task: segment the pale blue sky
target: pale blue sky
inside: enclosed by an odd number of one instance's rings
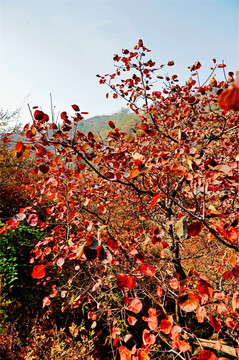
[[[70,109],[72,104],[78,104],[82,111],[89,111],[90,116],[114,113],[124,105],[123,101],[105,99],[105,94],[109,89],[99,84],[95,74],[103,74],[115,71],[112,58],[115,53],[120,53],[122,48],[131,48],[142,38],[145,45],[152,50],[150,57],[159,65],[174,59],[176,66],[169,69],[162,70],[162,74],[177,73],[179,78],[182,83],[189,77],[190,73],[187,67],[198,60],[202,63],[201,80],[205,80],[210,71],[213,57],[219,62],[223,59],[227,65],[226,72],[239,70],[239,9],[237,0],[87,0],[44,0],[1,0],[1,86],[0,93],[2,109],[12,111],[22,106],[22,122],[31,121],[26,104],[41,106],[44,112],[50,113],[49,93],[52,93],[56,112]]]

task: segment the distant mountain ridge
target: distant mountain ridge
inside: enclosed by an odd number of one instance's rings
[[[110,130],[108,123],[109,121],[113,121],[116,127],[128,133],[135,125],[138,121],[138,117],[134,113],[130,113],[128,109],[122,108],[120,112],[115,113],[111,115],[107,115],[95,116],[91,118],[82,121],[78,123],[78,130],[86,134],[90,131],[94,134],[98,134],[103,137],[107,135]]]

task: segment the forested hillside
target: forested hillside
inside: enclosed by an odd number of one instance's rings
[[[130,132],[134,126],[140,119],[133,112],[129,112],[129,109],[122,108],[120,112],[109,115],[96,116],[82,121],[78,123],[78,130],[87,134],[90,131],[95,134],[99,134],[103,139],[108,135],[109,127],[108,122],[112,120],[115,124],[115,126],[126,132]]]

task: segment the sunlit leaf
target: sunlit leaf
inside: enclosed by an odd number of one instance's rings
[[[200,300],[199,301],[199,297],[193,290],[187,289],[185,292],[178,296],[177,301],[178,304],[181,309],[186,312],[190,312],[194,311],[198,308]]]
[[[134,316],[132,316],[128,315],[128,323],[133,326],[134,325],[136,324],[137,320]]]
[[[199,306],[197,309],[196,313],[197,319],[199,323],[203,323],[207,312],[206,311],[205,307],[203,306]]]
[[[141,301],[137,298],[133,299],[132,299],[129,304],[128,309],[130,311],[134,312],[135,314],[139,313],[142,309],[143,306]]]
[[[49,306],[51,303],[51,299],[50,301],[49,297],[44,297],[43,300],[43,309],[45,306]]]
[[[131,351],[124,346],[120,346],[119,349],[120,360],[131,360]]]
[[[156,339],[155,335],[151,333],[148,329],[144,329],[143,332],[142,339],[143,337],[143,343],[146,345],[153,345],[155,343]]]
[[[178,349],[179,350],[183,352],[190,351],[191,349],[190,345],[185,341],[177,339],[176,339],[172,341],[172,345]]]

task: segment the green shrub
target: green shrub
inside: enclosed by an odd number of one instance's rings
[[[24,282],[25,275],[27,274],[27,269],[29,262],[29,255],[30,251],[34,246],[39,239],[43,237],[44,233],[38,229],[25,225],[21,224],[14,230],[9,230],[7,234],[0,235],[0,275],[3,280],[5,290],[9,291],[15,286],[21,286]]]

